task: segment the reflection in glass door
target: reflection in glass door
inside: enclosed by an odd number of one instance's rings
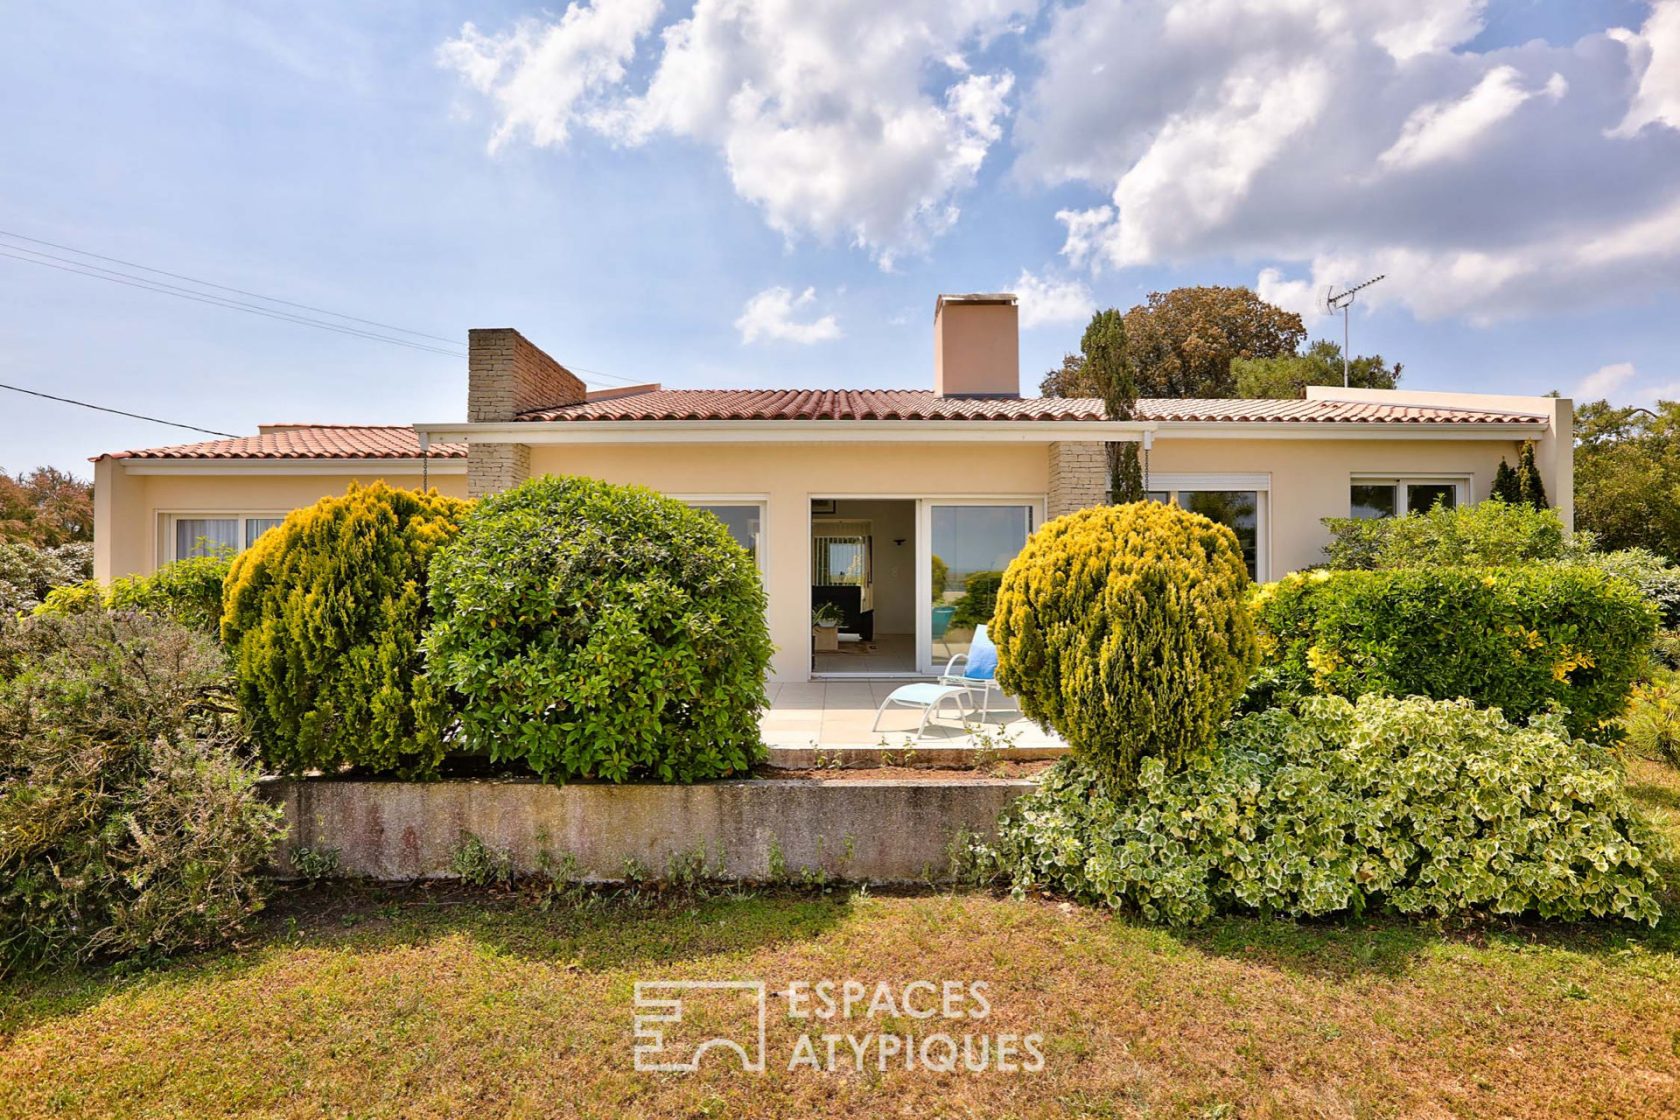
[[[1022,548],[1034,527],[1034,504],[929,503],[929,603],[927,625],[932,668],[943,669],[952,656],[967,653],[976,628],[990,623],[1002,574]]]

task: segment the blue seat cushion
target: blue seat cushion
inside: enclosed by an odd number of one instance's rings
[[[965,679],[980,680],[990,680],[995,678],[998,661],[997,647],[987,638],[977,633],[975,640],[971,645],[962,675]]]

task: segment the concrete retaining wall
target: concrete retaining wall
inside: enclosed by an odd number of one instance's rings
[[[452,853],[467,833],[509,853],[519,872],[537,871],[539,854],[573,858],[584,879],[621,880],[631,862],[657,876],[703,853],[708,873],[719,878],[763,881],[818,872],[833,878],[878,882],[905,882],[948,877],[951,839],[960,832],[991,836],[999,812],[1033,785],[1017,779],[917,780],[738,780],[686,786],[576,784],[558,787],[532,782],[486,781],[399,782],[310,779],[271,781],[266,794],[283,807],[291,829],[286,848],[337,849],[343,873],[386,880],[449,877]],[[290,860],[282,854],[277,871],[291,874]]]

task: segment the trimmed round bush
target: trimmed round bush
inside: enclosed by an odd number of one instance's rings
[[[460,694],[463,745],[500,761],[520,761],[547,780],[651,778],[682,783],[740,773],[763,755],[757,719],[765,703],[764,677],[771,651],[764,614],[765,598],[756,564],[715,517],[645,489],[580,478],[542,477],[481,501],[465,521],[459,538],[436,556],[430,577],[434,623],[427,639],[427,661],[432,678]]]
[[[992,620],[999,653],[998,683],[1018,699],[1025,715],[1055,730],[1115,790],[1131,785],[1145,757],[1159,757],[1171,771],[1205,748],[1241,693],[1258,654],[1253,620],[1245,601],[1249,581],[1237,537],[1229,528],[1166,503],[1143,502],[1083,510],[1047,523],[1033,535],[1005,573]]]
[[[238,699],[250,733],[270,767],[292,774],[314,769],[332,772],[350,766],[413,777],[433,773],[444,754],[450,699],[425,673],[421,644],[430,615],[425,582],[432,555],[455,536],[468,503],[436,493],[400,490],[376,481],[294,512],[234,560],[225,584],[221,635],[233,654]]]
[[[1567,920],[1610,917],[1656,924],[1661,914],[1663,839],[1633,808],[1611,751],[1571,737],[1559,716],[1540,716],[1522,728],[1469,702],[1369,696],[1355,703],[1339,697],[1311,697],[1294,711],[1275,709],[1234,720],[1224,729],[1221,749],[1174,776],[1149,759],[1130,798],[1106,798],[1090,770],[1065,760],[1007,812],[994,845],[979,850],[979,870],[995,872],[1021,891],[1049,889],[1172,924],[1192,924],[1228,912],[1310,917],[1381,909],[1408,915],[1439,916],[1476,912]]]

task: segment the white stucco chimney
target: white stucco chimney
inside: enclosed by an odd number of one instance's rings
[[[934,317],[934,391],[941,397],[1019,397],[1018,297],[1011,293],[939,295]]]

